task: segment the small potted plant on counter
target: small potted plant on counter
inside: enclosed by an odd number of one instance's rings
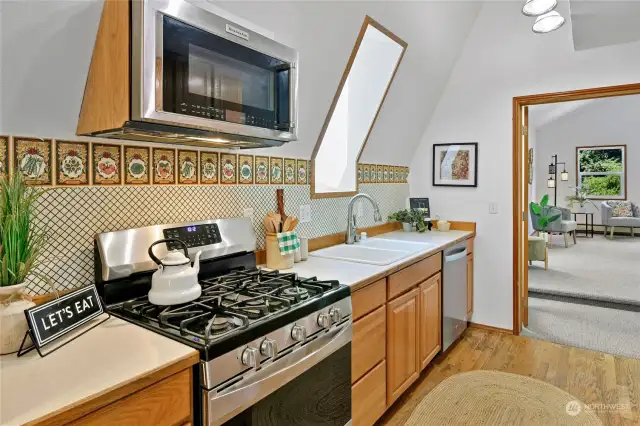
[[[46,233],[35,226],[33,218],[33,211],[34,203],[44,191],[40,189],[30,188],[26,186],[21,174],[15,173],[10,177],[0,178],[0,354],[12,353],[17,351],[27,330],[27,326],[24,310],[35,305],[24,293],[27,276],[35,276],[51,284],[49,280],[34,272],[45,244]]]
[[[413,226],[416,225],[416,229],[420,232],[424,232],[427,228],[424,218],[424,212],[418,209],[413,209],[409,210],[401,210],[390,215],[388,218],[391,221],[397,221],[402,223],[403,229],[406,232],[410,232],[413,230]]]

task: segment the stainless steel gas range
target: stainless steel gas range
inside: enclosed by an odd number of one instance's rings
[[[155,226],[98,234],[95,239],[95,270],[98,289],[109,311],[114,315],[200,350],[201,361],[197,369],[199,384],[195,397],[196,424],[217,425],[323,425],[340,426],[351,424],[351,350],[352,328],[350,289],[336,281],[322,281],[315,278],[302,278],[293,273],[257,269],[254,251],[256,242],[251,220],[245,218],[212,220],[189,223]],[[203,294],[197,299],[180,305],[158,306],[150,303],[146,295],[151,286],[151,273],[156,269],[146,251],[156,240],[177,236],[187,243],[189,257],[202,250],[199,279]],[[160,257],[169,249],[162,243],[153,248]],[[201,227],[208,229],[202,236],[195,235]]]

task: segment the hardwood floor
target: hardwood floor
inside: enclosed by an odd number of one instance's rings
[[[445,354],[440,354],[413,385],[394,403],[376,425],[403,425],[424,396],[442,381],[456,373],[474,370],[496,370],[528,376],[551,384],[568,392],[592,407],[600,417],[604,425],[640,425],[640,360],[620,357],[551,343],[484,329],[468,328],[459,342]]]

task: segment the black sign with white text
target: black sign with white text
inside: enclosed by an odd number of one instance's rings
[[[95,285],[90,285],[41,305],[25,310],[25,314],[30,328],[33,342],[37,347],[41,347],[86,323],[92,319],[102,314],[104,310],[98,295]]]

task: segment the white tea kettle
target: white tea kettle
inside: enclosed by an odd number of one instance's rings
[[[183,241],[176,239],[163,239],[153,243],[148,249],[148,253],[151,259],[158,265],[158,270],[152,275],[152,285],[148,295],[149,302],[156,305],[171,305],[189,302],[198,298],[201,294],[201,287],[198,281],[200,251],[196,254],[193,267],[188,256],[188,247]],[[156,244],[174,242],[182,246],[184,254],[178,250],[172,250],[161,260],[154,255],[152,249]]]

